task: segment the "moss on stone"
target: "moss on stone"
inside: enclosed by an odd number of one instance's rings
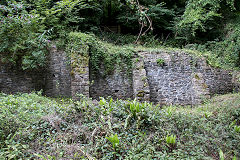
[[[209,88],[208,87],[206,83],[203,83],[204,90],[205,89]]]
[[[198,74],[195,74],[194,77],[195,79],[200,80],[200,78]]]

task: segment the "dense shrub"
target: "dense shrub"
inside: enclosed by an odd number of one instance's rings
[[[48,40],[47,41],[48,35],[48,31],[44,30],[44,26],[40,24],[41,18],[38,14],[29,14],[26,10],[26,6],[22,3],[8,3],[8,6],[0,6],[0,17],[1,21],[0,30],[0,45],[1,61],[6,62],[10,62],[14,64],[19,63],[23,69],[31,69],[41,67],[44,65],[47,51],[46,48]]]
[[[208,41],[203,44],[192,44],[187,46],[187,48],[194,49],[195,49],[207,55],[209,64],[213,65],[214,66],[223,68],[232,69],[232,68],[239,69],[240,61],[240,22],[240,16],[239,14],[235,14],[234,18],[228,22],[224,29],[224,31],[220,39],[216,39],[215,41]]]
[[[204,34],[200,34],[202,37],[197,36],[197,33],[204,32],[209,32],[208,34],[214,32],[216,33],[212,35],[211,35],[213,39],[215,35],[216,37],[220,34],[215,32],[215,31],[219,29],[223,24],[220,18],[226,17],[232,14],[232,11],[236,9],[235,6],[235,1],[233,0],[214,0],[216,1],[208,0],[200,0],[202,1],[194,0],[188,0],[186,6],[184,13],[180,18],[177,18],[175,27],[174,28],[176,35],[177,36],[188,41],[192,41],[196,40],[196,38],[208,37],[208,35],[204,36]]]

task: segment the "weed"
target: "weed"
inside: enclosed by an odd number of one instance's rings
[[[219,154],[220,160],[224,160],[224,155],[222,150],[220,148]]]
[[[116,150],[117,146],[118,148],[119,142],[120,142],[117,134],[113,135],[109,136],[111,137],[106,137],[112,144],[113,149]]]
[[[238,125],[234,126],[234,128],[235,132],[240,133],[240,126],[236,126]]]
[[[172,135],[170,136],[166,136],[166,143],[169,144],[173,145],[176,144],[176,135]]]
[[[173,113],[175,110],[176,109],[172,106],[170,106],[165,109],[167,113],[168,116],[171,117]]]
[[[158,61],[156,61],[159,66],[163,66],[165,62],[165,60],[160,58],[158,59],[156,60]]]

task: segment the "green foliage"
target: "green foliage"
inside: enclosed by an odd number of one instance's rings
[[[175,145],[176,143],[176,135],[172,135],[170,136],[166,136],[166,143],[171,145]]]
[[[218,0],[213,1],[211,0],[188,0],[184,13],[181,17],[177,22],[175,28],[176,35],[178,35],[178,38],[182,38],[186,40],[192,40],[192,38],[196,36],[196,32],[206,32],[211,30],[218,25],[219,18],[224,15],[224,10],[228,9],[229,7],[232,11],[233,10],[235,9],[234,5],[235,1],[233,0],[224,0],[226,1]],[[230,11],[229,10],[228,14],[232,12]]]
[[[140,37],[137,43],[137,46],[135,45],[134,44],[137,38],[138,37],[133,35],[127,34],[119,34],[113,33],[103,32],[101,33],[97,33],[96,36],[101,40],[115,45],[120,46],[124,45],[124,47],[127,46],[133,46],[134,48],[138,46],[140,46],[152,48],[163,47],[162,45],[166,42],[165,40],[158,38],[156,37],[158,36],[154,36],[151,34],[147,34],[143,36]]]
[[[222,35],[222,40],[209,41],[204,44],[198,44],[188,45],[188,47],[186,48],[195,49],[199,51],[203,53],[202,54],[206,56],[209,64],[216,67],[226,68],[227,69],[238,68],[240,63],[239,64],[240,54],[239,56],[240,48],[240,22],[240,16],[239,14],[235,14],[235,18],[228,22],[224,30],[225,34]]]
[[[28,150],[29,150],[30,145],[39,135],[40,133],[42,137],[47,137],[51,135],[50,132],[53,133],[55,129],[49,125],[51,123],[43,121],[42,117],[49,115],[62,112],[68,111],[64,109],[65,106],[57,104],[57,102],[48,98],[40,96],[41,92],[38,93],[10,95],[0,94],[0,155],[0,159],[6,159],[4,158],[13,159],[24,159],[33,157]]]
[[[164,63],[165,62],[164,59],[159,58],[159,59],[156,60],[157,64],[160,66],[162,66]]]
[[[224,156],[223,152],[220,148],[219,154],[220,160],[224,160],[225,159]]]
[[[53,38],[60,37],[64,38],[68,32],[75,30],[88,30],[94,28],[95,25],[99,25],[100,21],[100,18],[102,14],[102,11],[99,4],[94,1],[76,0],[67,1],[65,0],[61,0],[57,1],[53,0],[47,0],[43,1],[39,0],[30,2],[32,9],[31,13],[32,12],[36,13],[41,15],[42,19],[42,23],[48,28],[52,28],[54,32]]]
[[[240,126],[236,126],[238,125],[234,126],[234,128],[235,132],[240,133]]]
[[[144,24],[143,26],[144,31],[145,31],[148,31],[154,29],[158,32],[158,30],[169,30],[170,25],[168,22],[172,20],[175,15],[175,13],[173,9],[169,9],[165,7],[165,3],[163,2],[160,3],[153,0],[154,1],[141,1],[133,0],[131,1],[127,1],[126,5],[125,6],[127,7],[122,7],[122,11],[118,16],[118,22],[133,32],[140,31],[141,25],[139,28],[139,25]],[[146,35],[145,34],[143,31],[143,35]]]
[[[44,26],[40,24],[41,18],[38,14],[29,14],[26,10],[26,6],[22,3],[18,3],[10,3],[6,6],[1,6],[0,11],[1,26],[0,27],[0,45],[1,61],[6,62],[10,62],[14,64],[19,62],[23,69],[33,69],[41,67],[45,64],[45,59],[47,51],[46,49],[48,41],[48,31],[44,30]],[[4,15],[7,14],[7,16]]]
[[[96,37],[95,39],[94,35],[91,35],[79,32],[71,32],[70,34],[69,32],[68,39],[67,52],[70,53],[71,56],[73,56],[73,54],[79,54],[83,56],[88,56],[89,54],[89,46],[94,44],[95,41],[96,43]]]
[[[147,102],[127,101],[108,99],[102,98],[98,103],[85,98],[74,102],[70,99],[52,99],[40,96],[40,94],[32,93],[12,95],[0,94],[0,159],[34,159],[38,158],[47,159],[72,159],[76,158],[101,159],[213,159],[217,157],[240,157],[239,148],[240,137],[239,132],[240,99],[239,94],[234,94],[217,97],[205,104],[197,107],[179,106],[175,107],[169,106],[162,109]],[[153,0],[141,0],[139,5],[137,1],[83,0],[59,1],[51,0],[25,0],[20,2],[12,1],[1,1],[0,12],[1,23],[0,30],[0,51],[1,61],[10,62],[21,65],[25,70],[44,66],[47,51],[48,39],[56,40],[58,37],[70,56],[75,62],[72,67],[82,67],[78,65],[87,62],[90,54],[90,67],[96,76],[102,76],[112,73],[115,69],[127,70],[131,75],[132,58],[136,50],[142,50],[141,46],[129,45],[135,42],[138,36],[107,33],[100,33],[100,25],[122,24],[125,33],[135,34],[139,32],[139,22],[143,25],[143,29],[147,30],[149,26],[153,28],[153,32],[157,36],[147,35],[140,37],[138,44],[144,47],[154,47],[148,50],[155,50],[159,45],[166,44],[168,37],[175,33],[177,38],[184,39],[186,43],[196,42],[196,44],[189,44],[190,48],[201,51],[208,59],[208,63],[217,67],[231,68],[239,66],[239,46],[240,42],[239,17],[237,2],[233,0],[219,1],[202,0],[174,1],[167,0],[163,3]],[[155,60],[160,66],[165,60]],[[217,152],[221,147],[225,154]],[[93,30],[97,35],[86,33]],[[112,148],[119,149],[118,152],[112,152]],[[119,137],[121,137],[121,145],[118,145]],[[198,42],[200,35],[202,43]],[[177,39],[171,44],[177,44]],[[99,74],[103,69],[104,75]],[[206,41],[209,37],[213,41]],[[106,137],[109,133],[113,136]],[[152,26],[148,25],[152,20]],[[108,143],[108,139],[113,144]]]
[[[113,99],[112,98],[108,101],[105,99],[101,97],[101,100],[99,102],[100,109],[101,109],[103,114],[106,115],[110,115],[113,109],[112,110]]]
[[[45,98],[38,97],[38,95],[37,94],[29,95],[25,94],[21,96],[13,95],[8,96],[1,95],[0,103],[1,105],[1,118],[0,122],[1,128],[1,139],[3,140],[7,138],[10,134],[14,135],[21,128],[26,128],[28,124],[32,124],[33,123],[47,112],[46,108],[43,107],[39,102]],[[26,110],[27,112],[29,110],[33,112],[31,113],[25,114]]]
[[[16,134],[10,139],[8,139],[12,136],[10,134],[7,139],[4,141],[5,145],[5,147],[1,148],[0,157],[1,159],[5,159],[14,160],[21,159],[22,157],[26,157],[30,155],[25,151],[30,147],[27,145],[22,144],[19,142],[17,142],[12,139],[16,136]]]
[[[219,156],[220,160],[225,160],[225,157],[223,152],[220,148],[219,152]],[[237,157],[235,156],[231,159],[233,160],[237,160]]]
[[[219,2],[215,1],[211,1],[203,0],[201,1],[189,0],[184,13],[182,17],[181,16],[181,21],[177,24],[176,29],[177,34],[183,35],[187,36],[188,40],[191,36],[195,36],[196,35],[196,31],[200,30],[201,31],[206,32],[206,27],[209,27],[206,25],[207,21],[212,20],[216,17],[218,17],[221,15],[216,12],[218,10],[219,6]]]
[[[55,40],[63,46],[69,49],[71,53],[86,52],[82,50],[87,49],[91,57],[91,66],[96,76],[101,68],[105,68],[105,74],[109,74],[115,69],[121,67],[122,69],[131,68],[131,62],[130,58],[133,52],[130,48],[122,45],[135,43],[138,40],[136,44],[154,48],[164,45],[181,46],[192,42],[196,43],[197,49],[203,52],[212,51],[208,54],[209,64],[216,66],[228,66],[228,68],[238,67],[239,59],[239,41],[238,28],[235,24],[238,22],[239,2],[232,0],[217,0],[213,1],[209,0],[188,0],[174,1],[166,0],[162,2],[154,0],[146,1],[148,0],[99,0],[73,0],[69,1],[63,0],[28,0],[18,1],[13,0],[9,1],[1,1],[0,12],[1,19],[0,36],[0,45],[1,61],[8,62],[21,65],[23,69],[29,69],[42,67],[46,62],[48,39]],[[121,25],[123,33],[138,34],[142,27],[140,37],[132,35],[122,35],[111,33],[102,33],[102,27],[111,25]],[[98,36],[82,34],[76,35],[77,32],[93,32]],[[86,35],[89,40],[82,42],[77,40],[85,37]]]
[[[98,102],[83,98],[79,101],[73,101],[70,99],[54,99],[43,97],[35,93],[23,94],[12,95],[0,94],[0,122],[1,138],[0,158],[13,156],[16,159],[35,159],[39,158],[60,159],[73,159],[79,157],[87,159],[193,159],[212,159],[219,156],[219,147],[224,151],[224,156],[235,159],[240,157],[239,148],[240,135],[234,131],[234,126],[239,125],[239,107],[240,99],[239,94],[231,94],[214,98],[204,105],[194,107],[182,106],[175,107],[171,111],[171,117],[167,108],[162,109],[158,107],[145,102],[114,100],[110,99],[103,99]],[[125,128],[125,123],[130,114],[132,115],[128,122],[127,128]],[[209,117],[204,115],[209,112]],[[141,117],[139,123],[137,117]],[[110,109],[112,112],[105,112]],[[132,116],[136,112],[136,117]],[[119,136],[121,139],[121,146],[120,143]],[[130,104],[133,105],[130,109]]]
[[[47,158],[46,158],[42,155],[38,154],[34,154],[35,156],[41,158],[43,160],[56,160],[56,157],[54,156],[47,155]]]
[[[112,144],[114,150],[116,150],[117,146],[118,148],[119,142],[120,142],[117,134],[113,135],[109,136],[111,137],[106,137]]]
[[[137,115],[138,114],[144,110],[146,106],[146,103],[143,103],[143,104],[139,102],[136,101],[136,98],[135,100],[129,103],[129,107],[130,111],[133,115],[135,118]]]
[[[107,43],[98,39],[97,37],[92,34],[86,34],[78,32],[70,32],[68,40],[67,47],[68,52],[73,56],[77,54],[86,55],[90,55],[90,60],[92,72],[96,74],[95,75],[100,73],[100,69],[104,66],[104,74],[110,74],[116,69],[128,70],[129,74],[132,66],[132,57],[134,52],[131,48],[127,47],[122,47],[114,45],[110,43]]]
[[[136,121],[136,124],[137,128],[140,128],[142,124],[148,120],[149,116],[148,114],[147,116],[146,110],[151,109],[149,108],[153,108],[152,104],[151,103],[143,102],[144,103],[138,102],[135,98],[133,101],[129,101],[129,102],[125,107],[125,108],[129,114],[128,115],[126,119],[125,120],[124,129],[127,129],[128,125],[132,118]]]
[[[166,107],[166,109],[165,109],[169,117],[171,117],[174,112],[174,111],[177,109],[172,106],[168,106],[170,107]]]

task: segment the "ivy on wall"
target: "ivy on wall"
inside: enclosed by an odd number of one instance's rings
[[[81,55],[83,57],[90,57],[91,68],[93,72],[94,75],[99,74],[101,69],[104,69],[104,75],[113,73],[113,71],[117,69],[122,70],[126,70],[130,73],[132,66],[132,57],[134,53],[134,50],[129,47],[119,46],[118,46],[99,40],[95,35],[91,34],[87,34],[79,32],[71,32],[68,37],[67,44],[66,48],[67,48],[68,55],[70,56],[73,61],[72,66],[75,67],[79,67],[81,68],[80,64],[85,63],[78,60],[77,59],[78,55]]]

